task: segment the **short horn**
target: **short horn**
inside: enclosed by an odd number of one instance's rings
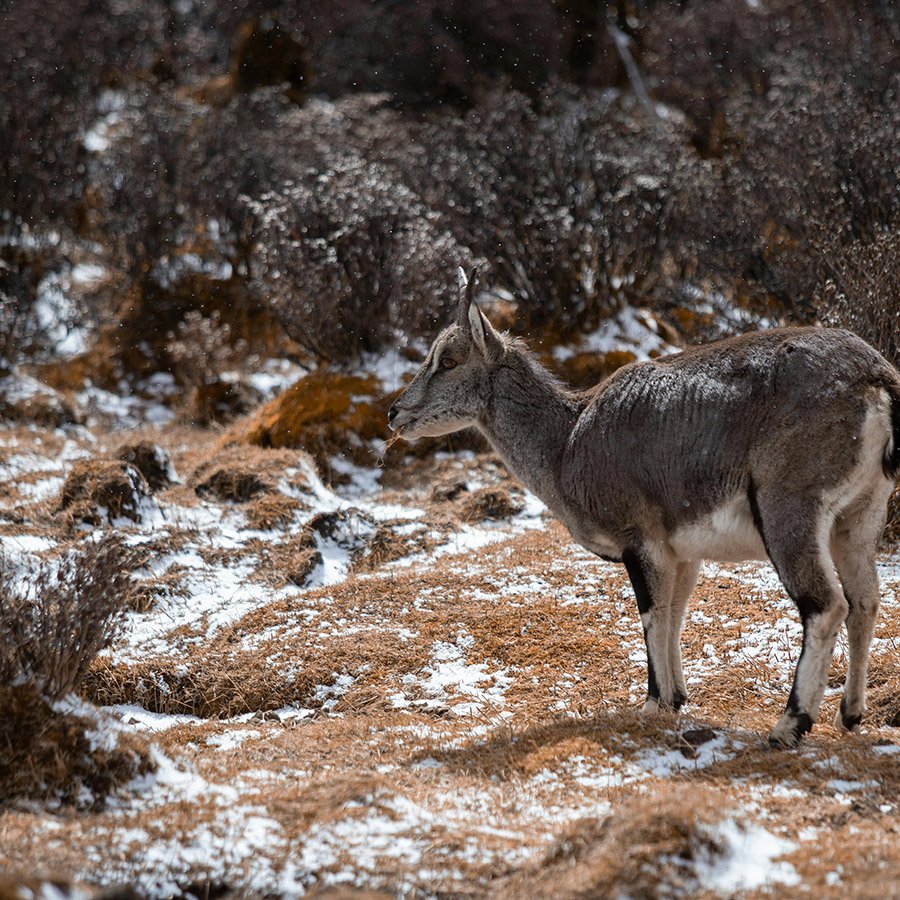
[[[477,265],[474,264],[468,275],[466,291],[468,304],[471,304],[475,298],[475,290],[477,285],[478,269]]]
[[[471,270],[468,276],[462,266],[458,267],[457,275],[459,294],[459,302],[457,322],[461,327],[467,327],[468,317],[468,312],[474,296],[474,286],[476,271],[475,267]]]

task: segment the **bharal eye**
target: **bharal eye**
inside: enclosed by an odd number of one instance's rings
[[[450,357],[446,356],[441,359],[440,364],[442,368],[447,370],[455,368],[457,365],[457,361]]]

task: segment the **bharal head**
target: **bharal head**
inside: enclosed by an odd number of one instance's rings
[[[503,340],[483,315],[474,300],[476,273],[474,269],[468,278],[460,267],[459,272],[460,299],[456,321],[440,333],[434,341],[420,370],[389,411],[388,422],[391,429],[409,440],[445,435],[476,424],[487,407],[490,391],[490,371],[504,352]]]

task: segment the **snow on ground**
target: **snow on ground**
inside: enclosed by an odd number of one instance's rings
[[[604,354],[614,351],[628,350],[634,353],[638,360],[646,360],[651,358],[650,354],[677,352],[677,348],[667,343],[660,333],[660,327],[653,315],[646,311],[629,306],[625,306],[613,316],[603,321],[596,331],[582,336],[576,344],[556,346],[553,351],[554,358],[561,362],[581,352]]]
[[[300,454],[278,479],[278,491],[302,504],[291,525],[253,529],[242,505],[190,498],[184,485],[156,497],[154,515],[116,525],[128,544],[153,548],[137,579],[165,585],[147,611],[129,613],[121,637],[104,654],[107,663],[141,672],[165,663],[176,672],[246,653],[266,678],[310,682],[293,702],[221,717],[147,708],[125,699],[105,709],[107,727],[151,740],[158,768],[101,811],[60,821],[37,811],[8,812],[0,845],[38,833],[44,845],[40,861],[95,885],[133,884],[148,896],[165,897],[206,882],[273,896],[299,896],[315,887],[343,885],[405,893],[490,895],[496,877],[540,862],[566,828],[582,819],[612,817],[629,798],[647,796],[667,785],[712,787],[723,795],[722,819],[707,826],[716,854],[698,854],[691,869],[694,888],[720,895],[821,885],[812,856],[829,816],[874,837],[897,813],[886,791],[900,763],[898,728],[873,728],[859,738],[841,738],[819,725],[790,769],[774,771],[762,739],[785,701],[800,645],[800,624],[768,564],[705,565],[685,631],[685,665],[693,701],[680,718],[649,726],[633,711],[643,698],[646,658],[632,595],[621,569],[570,545],[536,498],[523,492],[520,511],[495,521],[465,522],[427,500],[427,491],[385,492],[382,470],[334,461],[349,484],[329,487]],[[53,496],[75,460],[92,455],[102,431],[152,421],[166,444],[164,404],[87,389],[78,401],[97,410],[91,431],[6,432],[0,457],[0,544],[20,561],[54,552],[58,538],[16,515]],[[312,537],[321,560],[302,584],[274,585],[259,575],[264,555],[286,546],[319,513],[338,517]],[[900,555],[881,557],[883,611],[875,643],[876,668],[896,652],[900,606]],[[355,566],[381,528],[398,538],[425,536],[429,542],[366,570]],[[472,453],[436,457],[435,466],[458,465],[469,492],[496,484],[496,470]],[[257,386],[276,390],[288,373],[273,365]],[[397,381],[411,370],[399,355],[383,362]],[[238,674],[220,690],[243,691]],[[627,315],[616,328],[646,327]],[[848,838],[835,824],[835,848]],[[813,811],[797,819],[798,803]],[[829,690],[829,716],[838,697]],[[835,884],[850,877],[843,866]]]

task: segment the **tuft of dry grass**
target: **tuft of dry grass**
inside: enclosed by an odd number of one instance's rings
[[[195,487],[195,491],[199,497],[212,498],[222,501],[238,503],[244,503],[263,493],[274,491],[274,487],[250,470],[221,468],[215,470]]]
[[[245,503],[267,493],[276,494],[279,490],[278,485],[285,481],[295,492],[302,493],[309,490],[308,480],[301,467],[301,463],[313,468],[313,460],[298,451],[264,449],[244,444],[226,442],[219,444],[203,455],[195,465],[189,481],[196,495],[231,502]]]
[[[318,689],[333,682],[336,674],[366,671],[365,682],[376,682],[409,659],[409,648],[395,637],[376,632],[344,636],[331,641],[325,646],[299,636],[295,638],[296,649],[288,654],[282,645],[265,642],[257,649],[245,650],[237,646],[237,631],[228,631],[207,650],[186,663],[173,658],[153,660],[131,665],[111,663],[106,657],[97,659],[85,679],[84,692],[97,705],[134,703],[154,712],[195,715],[205,718],[223,718],[250,713],[262,713],[288,706],[300,706],[315,709],[321,707],[324,699]]]
[[[507,880],[494,896],[509,898],[531,896],[562,898],[582,898],[624,896],[648,899],[663,896],[684,896],[696,889],[696,867],[699,862],[712,861],[726,850],[716,828],[727,815],[729,802],[722,794],[706,789],[692,789],[688,797],[682,789],[663,787],[648,796],[631,798],[604,818],[588,817],[568,825],[544,857],[534,866]]]
[[[367,442],[387,435],[387,412],[394,395],[384,395],[375,376],[357,376],[320,369],[304,377],[263,407],[242,433],[243,439],[253,445],[265,448],[301,448],[312,454],[327,474],[330,457],[338,453],[370,463],[375,462]]]
[[[481,488],[467,494],[461,498],[458,508],[459,515],[462,520],[471,523],[475,523],[487,520],[500,520],[510,518],[522,509],[522,504],[515,501],[507,488],[497,486]]]
[[[240,381],[236,382],[218,380],[197,385],[191,396],[190,404],[185,415],[188,420],[201,427],[205,427],[218,423],[227,423],[248,413],[258,406],[263,396],[249,384]]]
[[[353,563],[353,572],[373,571],[386,564],[416,553],[427,553],[441,542],[424,529],[410,533],[399,534],[394,530],[398,524],[409,524],[400,520],[390,522],[381,522],[376,528],[374,533],[367,543],[365,550],[357,556]]]
[[[279,492],[268,491],[251,498],[244,510],[248,524],[253,529],[266,531],[278,528],[286,528],[294,522],[297,512],[303,509],[303,505],[300,501]]]
[[[78,462],[74,465],[61,490],[57,509],[72,522],[82,522],[93,525],[102,525],[120,518],[141,521],[141,503],[150,497],[148,485],[140,471],[135,466],[120,460],[105,460],[93,459]]]
[[[276,588],[292,585],[298,587],[304,587],[315,569],[322,563],[322,555],[316,548],[315,541],[306,529],[299,534],[291,537],[285,541],[276,543],[262,542],[254,546],[260,560],[257,575]]]
[[[50,802],[81,806],[86,803],[94,809],[101,808],[108,796],[138,776],[153,771],[155,767],[143,742],[134,735],[120,735],[112,746],[91,736],[96,724],[80,716],[54,710],[33,684],[0,687],[0,802],[11,803],[25,801]]]
[[[892,655],[873,655],[870,662],[868,705],[869,711],[866,717],[866,721],[876,725],[900,729],[900,672]]]

